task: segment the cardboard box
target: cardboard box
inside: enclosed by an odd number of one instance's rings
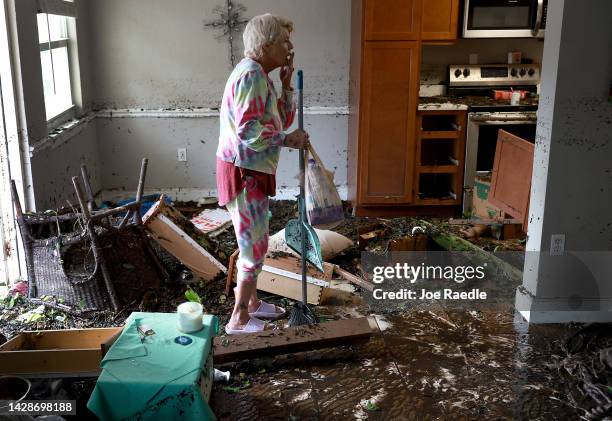
[[[100,365],[102,357],[102,345],[121,331],[122,327],[113,327],[111,328],[71,329],[61,330],[33,331],[24,331],[0,346],[0,373],[6,374],[42,377],[61,377],[98,376],[101,370]]]
[[[484,219],[494,219],[503,218],[503,213],[501,209],[493,205],[489,201],[489,194],[491,187],[491,177],[480,176],[475,178],[474,185],[474,189],[472,205],[472,216]]]

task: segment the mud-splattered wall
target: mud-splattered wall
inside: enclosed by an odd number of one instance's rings
[[[612,285],[610,278],[612,271],[612,136],[612,104],[608,97],[612,76],[612,28],[609,24],[609,18],[612,14],[612,3],[608,0],[591,0],[586,8],[582,2],[560,0],[549,3],[549,15],[544,52],[542,85],[536,139],[527,249],[532,253],[526,265],[524,289],[519,291],[519,297],[530,304],[521,310],[531,309],[534,321],[612,321]],[[551,236],[555,234],[565,234],[565,255],[548,257],[551,247]]]
[[[218,134],[218,118],[214,115],[205,116],[192,113],[195,108],[214,108],[218,106],[226,79],[230,72],[227,37],[217,39],[219,31],[205,27],[205,23],[218,17],[213,14],[214,6],[224,5],[226,0],[181,0],[177,2],[162,0],[107,0],[90,3],[90,28],[92,69],[95,107],[102,110],[126,109],[122,118],[97,118],[97,134],[102,160],[102,181],[105,189],[135,189],[139,159],[144,156],[151,158],[147,180],[148,189],[191,189],[196,193],[215,189],[215,152]],[[296,51],[295,67],[304,69],[305,76],[305,103],[307,107],[317,107],[317,112],[306,112],[305,121],[311,131],[311,139],[329,167],[337,169],[336,183],[346,185],[346,112],[348,83],[350,0],[279,1],[265,0],[240,0],[247,9],[242,15],[246,18],[267,12],[289,17],[294,21],[295,31],[292,38]],[[285,153],[278,174],[278,186],[296,187],[294,154]],[[177,162],[177,148],[187,148],[187,163]],[[241,58],[242,40],[238,34],[236,53]]]
[[[37,152],[31,160],[32,176],[36,184],[35,190],[37,209],[41,210],[57,208],[77,204],[71,179],[72,176],[80,176],[80,164],[86,164],[92,188],[95,194],[101,187],[101,172],[98,148],[96,140],[95,124],[91,123],[85,125],[79,133],[74,135],[59,147],[50,147]]]

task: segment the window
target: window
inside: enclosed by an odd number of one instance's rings
[[[74,106],[71,73],[71,50],[72,41],[69,35],[69,24],[74,25],[72,17],[42,12],[37,14],[40,53],[46,113],[46,118],[50,125],[60,124],[74,116]]]

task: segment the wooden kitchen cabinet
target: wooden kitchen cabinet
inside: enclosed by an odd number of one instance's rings
[[[396,41],[380,42],[365,42],[363,54],[361,117],[359,146],[359,202],[363,204],[407,204],[413,201],[414,121],[418,89],[418,75],[416,71],[420,53],[419,43],[415,41]]]
[[[463,190],[463,174],[465,151],[465,129],[467,117],[467,112],[462,110],[442,110],[440,111],[418,111],[417,116],[417,124],[414,188],[415,192],[415,204],[432,206],[449,205],[461,205]]]
[[[353,0],[351,16],[351,41],[349,89],[348,148],[348,198],[352,203],[355,215],[364,216],[434,215],[443,216],[456,215],[461,201],[460,186],[463,175],[456,160],[464,161],[458,150],[450,153],[426,145],[418,153],[423,153],[424,162],[417,153],[417,140],[420,133],[417,129],[417,114],[421,52],[421,33],[422,7],[429,7],[430,0]],[[456,196],[450,199],[439,194],[427,195],[426,187],[451,184]],[[435,156],[439,153],[445,153],[444,160],[453,155],[454,162],[441,162]],[[458,148],[460,143],[451,136],[452,145],[442,142],[444,148]],[[430,25],[430,29],[435,32],[437,27]]]
[[[459,0],[425,0],[422,8],[421,31],[421,37],[424,42],[430,41],[434,42],[453,42],[457,40],[459,8]]]
[[[364,40],[420,40],[420,28],[422,0],[364,0],[364,25],[365,29]]]

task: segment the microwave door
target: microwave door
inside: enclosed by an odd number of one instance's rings
[[[465,5],[463,27],[463,36],[466,38],[499,38],[522,37],[533,37],[537,20],[538,3],[544,0],[466,0]]]

